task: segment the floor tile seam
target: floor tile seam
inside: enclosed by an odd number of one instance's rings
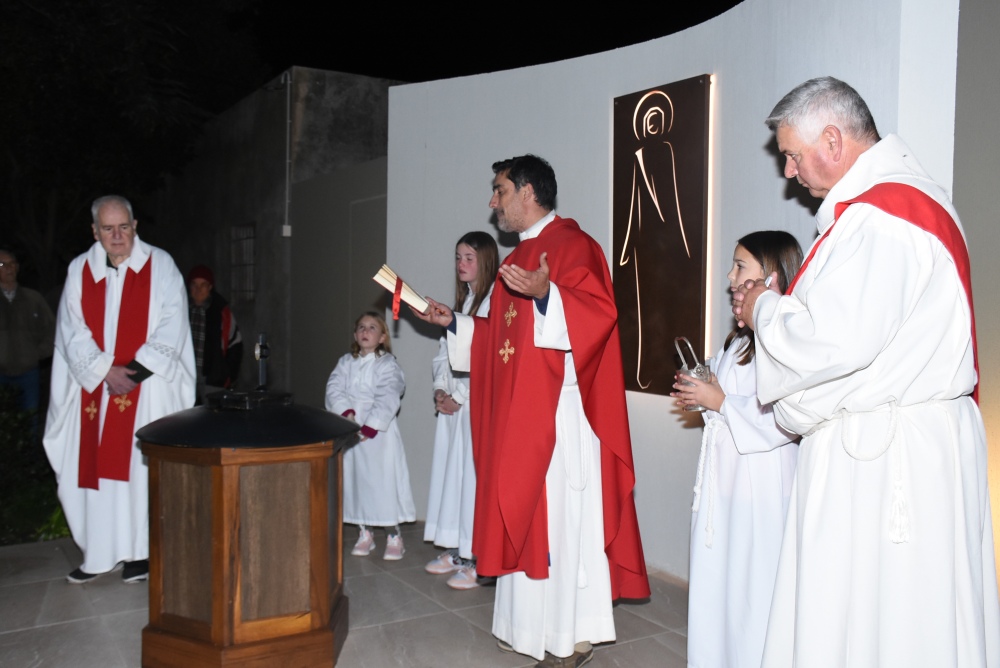
[[[679,659],[685,662],[685,666],[687,663],[686,651],[684,655],[679,653],[667,645],[660,643],[663,649]],[[684,636],[685,640],[686,641],[686,635]],[[687,643],[685,641],[685,648]]]
[[[653,640],[653,635],[646,638],[637,638],[621,643],[613,643],[609,645],[594,645],[594,655],[599,653],[603,654],[612,650],[637,643],[642,640]],[[666,645],[661,643],[657,643],[659,650],[666,652],[680,661],[687,665],[687,658],[682,656]],[[656,665],[664,665],[662,662]]]
[[[60,575],[49,578],[43,578],[35,580],[30,580],[19,582],[13,582],[7,583],[0,581],[0,589],[25,585],[37,584],[42,583],[56,581],[65,581],[66,575]]]
[[[101,621],[104,615],[100,614],[87,617],[75,617],[71,619],[62,620],[46,623],[38,623],[31,626],[27,626],[13,629],[0,630],[0,636],[9,634],[35,630],[44,629],[67,624],[71,624],[94,619]]]
[[[654,626],[658,629],[649,635],[655,635],[667,631],[671,631],[676,632],[676,630],[665,625],[660,621],[650,619],[639,614],[632,610],[624,610],[618,609],[621,610],[621,614],[626,614],[631,615],[644,622]],[[648,635],[643,637],[649,637]],[[617,626],[617,619],[616,624]]]
[[[490,632],[483,629],[464,617],[462,617],[452,610],[445,609],[438,612],[406,619],[401,619],[368,626],[353,627],[352,630],[357,629],[376,629],[383,630],[387,633],[391,633],[394,631],[391,627],[418,619],[440,615],[442,616],[446,615],[454,617],[460,622],[467,624],[472,628],[485,634],[490,637],[490,642],[491,646],[495,646],[495,639]],[[529,663],[528,665],[533,665],[533,663]]]
[[[459,612],[467,610],[471,610],[485,605],[489,605],[493,606],[493,603],[485,602],[480,602],[478,603],[474,603],[457,607],[447,608],[453,612]]]
[[[644,620],[658,625],[662,627],[666,630],[672,631],[686,636],[686,630],[685,630],[687,618],[686,612],[678,613],[682,621],[680,622],[681,626],[670,625],[661,619],[656,619],[657,615],[648,612],[640,608],[633,610],[629,610],[630,613],[642,618]]]
[[[399,571],[400,572],[413,569],[398,569],[395,571],[384,571],[387,573],[399,582],[405,585],[418,594],[432,603],[438,606],[443,610],[450,610],[426,594],[415,586],[395,575],[395,572]]]
[[[126,667],[130,665],[126,653],[123,649],[122,644],[115,639],[112,628],[110,628],[111,622],[109,618],[119,613],[112,613],[106,616],[102,616],[101,621],[102,625],[109,637],[114,650],[118,656],[121,666]],[[140,644],[140,653],[141,651],[141,642]]]
[[[652,632],[638,634],[631,637],[627,640],[619,641],[614,642],[621,644],[633,642],[637,640],[641,640],[651,638],[658,635],[669,632],[676,634],[676,632],[661,626],[659,629]]]
[[[445,608],[437,611],[432,611],[425,614],[418,614],[411,616],[392,620],[392,621],[376,623],[360,625],[353,625],[349,626],[350,630],[376,628],[389,625],[413,620],[448,612],[451,612]]]
[[[378,627],[383,625],[411,619],[417,619],[444,612],[450,612],[450,610],[428,596],[412,585],[398,577],[394,576],[392,571],[381,571],[383,572],[361,577],[372,577],[383,574],[387,574],[398,583],[407,587],[414,591],[423,599],[439,609],[424,614],[420,614],[392,621],[375,624],[352,626],[350,628],[369,628]],[[401,570],[409,570],[407,569],[398,569]]]
[[[641,641],[654,639],[659,633],[639,638],[633,638],[629,640],[621,642],[616,641],[612,643],[605,643],[594,645],[594,649],[595,653],[601,652],[602,653],[619,648],[623,648]],[[662,650],[669,652],[673,656],[686,662],[686,658],[682,656],[668,646],[658,642]]]

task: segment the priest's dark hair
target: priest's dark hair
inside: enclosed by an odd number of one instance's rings
[[[548,211],[555,209],[557,190],[557,184],[554,171],[547,161],[535,155],[528,154],[493,163],[492,168],[495,175],[505,175],[514,185],[517,190],[530,183],[533,187],[537,204]]]
[[[494,238],[486,232],[478,231],[467,232],[456,242],[456,254],[458,245],[464,244],[470,247],[476,252],[477,270],[475,284],[471,286],[460,280],[456,270],[455,303],[454,310],[461,312],[471,288],[474,295],[469,314],[474,315],[490,292],[497,275],[499,260],[498,248]]]
[[[785,231],[759,231],[748,234],[739,240],[737,244],[748,251],[762,266],[764,278],[776,271],[779,290],[784,293],[801,266],[803,258],[802,250],[794,236]],[[728,349],[735,340],[741,337],[747,337],[747,342],[740,355],[738,365],[746,365],[755,357],[755,341],[753,331],[745,326],[734,328],[725,341],[724,350]]]
[[[387,353],[391,353],[391,339],[387,323],[383,315],[375,311],[366,311],[359,316],[355,322],[354,329],[356,330],[362,319],[366,317],[371,317],[378,323],[381,333],[385,336],[385,340],[375,349],[375,356],[379,357]],[[351,347],[351,353],[352,357],[357,358],[361,355],[361,350],[356,340],[352,340]]]

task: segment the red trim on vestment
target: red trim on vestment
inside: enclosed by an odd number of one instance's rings
[[[786,290],[784,295],[791,295],[795,287],[802,276],[806,268],[811,262],[816,252],[831,232],[836,224],[839,213],[834,221],[830,226],[813,246]]]
[[[940,241],[951,256],[967,299],[971,321],[971,335],[977,380],[972,395],[978,405],[979,391],[979,374],[975,316],[973,304],[970,262],[966,242],[957,224],[949,212],[938,202],[924,192],[910,185],[892,182],[877,184],[853,199],[837,203],[834,209],[834,221],[813,247],[785,294],[790,294],[812,259],[816,251],[830,233],[842,214],[851,204],[860,203],[868,204],[909,223],[931,234]]]
[[[136,413],[141,389],[141,383],[127,394],[110,398],[105,417],[103,430],[98,438],[100,405],[105,385],[103,381],[92,393],[81,388],[81,421],[78,484],[81,488],[99,489],[99,478],[128,481],[134,438]],[[150,257],[139,273],[130,267],[126,272],[117,327],[114,366],[123,366],[131,362],[147,337],[152,258]],[[105,277],[95,283],[88,263],[84,262],[81,303],[85,321],[98,347],[104,351],[104,320],[107,283]]]

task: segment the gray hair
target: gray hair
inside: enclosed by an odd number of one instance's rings
[[[91,212],[94,225],[98,225],[98,215],[100,210],[104,205],[112,203],[117,204],[126,209],[130,221],[134,221],[134,216],[131,203],[124,197],[117,195],[107,195],[95,199],[91,207]]]
[[[826,125],[835,125],[851,139],[870,145],[880,141],[874,120],[867,105],[854,88],[844,82],[832,77],[821,77],[809,80],[797,86],[778,102],[765,122],[772,131],[784,126],[796,128],[803,140],[814,141]]]

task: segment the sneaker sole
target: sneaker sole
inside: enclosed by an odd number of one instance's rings
[[[441,567],[437,567],[433,568],[425,566],[425,571],[430,574],[437,575],[441,575],[448,574],[456,572],[462,568],[459,566],[454,566],[446,568]]]
[[[467,590],[476,588],[480,586],[478,581],[469,582],[464,580],[456,583],[453,583],[450,579],[445,583],[451,588],[457,590]]]
[[[127,578],[123,578],[123,583],[127,584],[131,584],[146,581],[149,579],[148,573],[147,573]]]
[[[405,551],[398,555],[393,555],[383,554],[383,560],[392,561],[402,560]]]
[[[122,569],[123,565],[121,562],[107,572],[94,574],[86,574],[90,577],[83,579],[73,578],[71,573],[66,576],[67,583],[74,584],[85,584],[93,581],[101,577],[118,571]]]

